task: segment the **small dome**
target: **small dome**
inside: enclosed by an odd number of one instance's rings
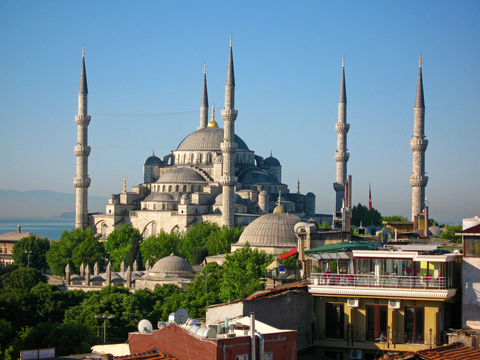
[[[148,271],[151,273],[161,273],[161,274],[178,276],[179,275],[194,274],[195,272],[192,267],[187,260],[172,254],[171,255],[163,258],[157,261],[151,270]]]
[[[177,168],[169,171],[162,176],[160,178],[156,183],[182,183],[203,182],[207,182],[200,174],[193,170],[188,168]]]
[[[181,197],[181,199],[189,199],[189,195],[187,194],[183,194]]]
[[[215,151],[221,151],[220,145],[224,140],[224,129],[217,127],[206,127],[208,128],[203,128],[196,131],[187,136],[178,146],[177,150],[186,151],[206,150]],[[249,150],[245,142],[239,137],[235,134],[235,141],[238,145],[238,149],[247,151]]]
[[[264,170],[254,168],[247,170],[245,174],[238,180],[244,184],[280,184],[276,179],[272,178],[268,172]]]
[[[171,194],[163,193],[153,192],[144,199],[143,201],[150,202],[159,202],[170,201],[174,201],[174,199]]]
[[[110,195],[110,199],[116,199],[119,197],[115,194],[111,194],[113,195]]]
[[[281,166],[281,165],[278,159],[272,156],[271,156],[267,158],[263,161],[264,166]]]
[[[244,201],[242,197],[239,195],[235,193],[235,205],[244,205]],[[222,205],[223,203],[222,198],[223,200],[223,193],[220,193],[215,199],[215,205]]]
[[[306,197],[315,197],[315,196],[312,192],[308,192],[306,195]]]
[[[156,154],[153,151],[153,155],[146,159],[145,165],[163,165],[163,163],[161,159],[154,155]]]
[[[258,218],[245,228],[237,244],[234,245],[243,245],[247,242],[253,247],[274,247],[289,248],[293,246],[297,246],[297,240],[294,231],[294,225],[302,220],[295,215],[283,213],[270,213],[262,216]]]

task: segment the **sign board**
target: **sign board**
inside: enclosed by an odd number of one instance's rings
[[[279,268],[279,273],[282,274],[286,273],[286,266],[284,265],[279,265],[278,270]]]

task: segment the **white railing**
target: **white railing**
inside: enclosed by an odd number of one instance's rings
[[[310,284],[318,286],[342,286],[365,287],[396,288],[427,289],[448,289],[452,288],[452,283],[451,278],[442,277],[424,276],[409,276],[387,275],[353,274],[316,273],[311,273],[309,278]]]

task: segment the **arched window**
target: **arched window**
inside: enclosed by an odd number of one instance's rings
[[[165,192],[165,185],[163,185],[162,192]]]
[[[186,163],[186,153],[184,153],[183,156],[183,163]]]
[[[193,152],[190,156],[190,163],[194,163],[194,154]]]
[[[191,192],[194,192],[194,185],[191,185]]]
[[[179,190],[179,185],[176,185],[175,190],[177,193]]]
[[[186,192],[187,190],[187,185],[183,185],[183,192]]]
[[[212,155],[213,154],[209,153],[207,155],[207,164],[213,163],[212,162]]]
[[[203,155],[201,152],[198,156],[198,163],[202,163],[203,159]]]
[[[172,187],[173,186],[169,185],[168,190],[170,193],[172,191]]]

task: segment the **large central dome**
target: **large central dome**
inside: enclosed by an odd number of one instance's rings
[[[224,139],[224,131],[222,128],[214,127],[206,127],[208,128],[203,128],[196,131],[187,136],[180,144],[176,150],[191,151],[201,150],[214,151],[221,151],[220,146]],[[243,150],[249,151],[249,150],[246,144],[239,136],[235,135],[235,141],[238,145],[238,149]]]

